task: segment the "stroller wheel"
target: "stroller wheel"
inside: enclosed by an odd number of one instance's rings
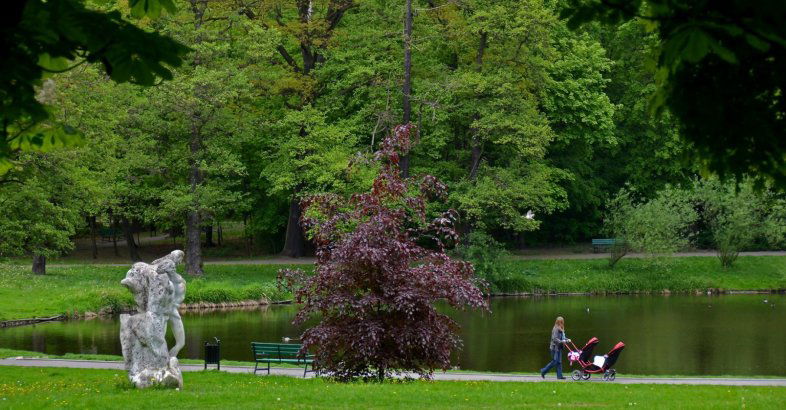
[[[586,381],[587,380],[589,380],[591,376],[591,373],[583,372],[582,373],[581,378]]]
[[[616,371],[612,369],[609,375],[609,381],[614,381],[616,377]]]
[[[602,377],[603,380],[605,381],[609,381],[610,375],[609,371],[605,371]]]
[[[581,379],[582,377],[582,372],[579,370],[574,370],[571,375],[571,378],[575,381],[577,381]]]

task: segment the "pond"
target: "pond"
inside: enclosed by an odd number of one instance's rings
[[[454,362],[463,369],[487,371],[511,371],[534,372],[546,363],[548,341],[554,318],[559,315],[565,316],[567,335],[579,344],[594,336],[600,339],[596,354],[606,353],[617,341],[624,341],[627,346],[616,366],[620,373],[658,375],[786,375],[786,350],[781,345],[786,339],[786,295],[734,295],[712,296],[679,295],[663,296],[643,296],[587,297],[575,296],[553,297],[507,297],[491,299],[492,313],[446,311],[462,326],[463,349]],[[250,341],[281,342],[283,337],[297,338],[302,330],[290,325],[298,306],[277,305],[255,310],[188,313],[183,316],[188,340],[181,357],[201,359],[203,352],[202,342],[217,337],[222,341],[223,359],[250,361]],[[121,354],[118,319],[100,319],[49,323],[0,330],[0,347],[58,354],[68,353]]]

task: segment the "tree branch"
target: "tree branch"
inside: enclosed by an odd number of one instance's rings
[[[287,63],[287,64],[291,66],[295,72],[301,72],[301,68],[299,67],[297,63],[283,46],[284,45],[279,45],[275,48],[284,59]]]
[[[357,6],[352,0],[339,0],[337,1],[331,1],[328,7],[325,19],[328,23],[327,31],[330,32],[338,25],[346,11]]]

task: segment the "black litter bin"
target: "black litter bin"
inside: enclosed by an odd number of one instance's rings
[[[207,369],[208,364],[213,364],[217,365],[217,369],[220,370],[220,340],[214,337],[216,343],[204,342],[205,350],[205,361],[204,368]]]

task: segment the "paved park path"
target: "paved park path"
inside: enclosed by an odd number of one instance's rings
[[[780,378],[758,378],[684,377],[627,377],[619,374],[613,383],[630,384],[705,385],[750,386],[763,386],[786,387],[786,379]],[[0,359],[0,366],[45,367],[55,367],[89,369],[110,369],[124,371],[123,363],[114,361],[47,359],[19,358]],[[434,376],[434,380],[449,381],[482,381],[505,382],[544,382],[538,375],[497,374],[491,373],[451,372],[437,372]],[[295,377],[303,377],[303,370],[296,368],[271,368],[271,374]],[[254,368],[243,366],[222,366],[221,370],[230,373],[252,373]],[[184,371],[203,371],[203,365],[181,364],[180,368]],[[557,381],[552,374],[545,381]],[[589,382],[604,382],[599,378],[593,378]],[[258,372],[259,376],[264,376],[267,372]],[[569,379],[560,382],[574,382]],[[309,373],[308,378],[313,377],[313,373]]]

